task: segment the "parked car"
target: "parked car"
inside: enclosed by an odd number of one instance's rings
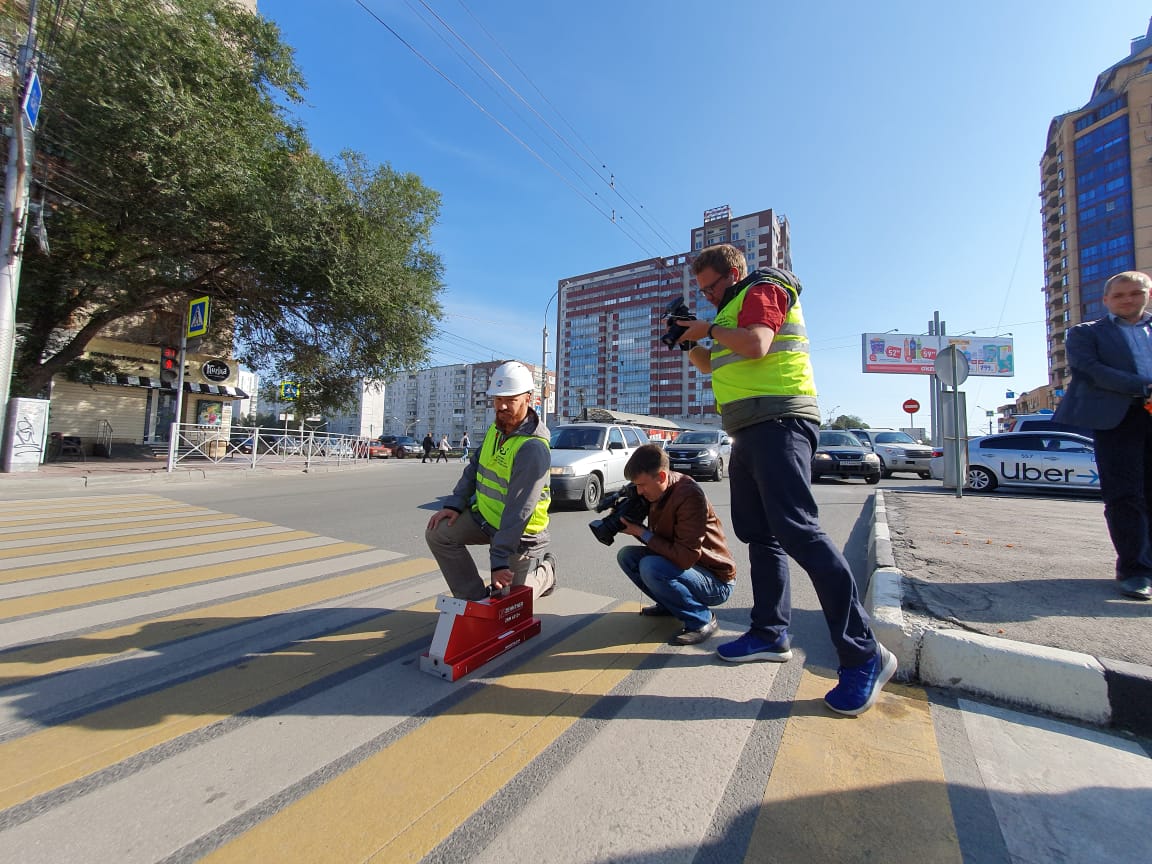
[[[730,460],[731,450],[731,440],[727,434],[721,430],[687,430],[680,433],[674,441],[666,447],[672,469],[696,477],[702,477],[716,481],[723,480],[725,467]]]
[[[631,426],[596,422],[578,422],[553,427],[551,439],[551,477],[550,481],[552,500],[556,502],[576,501],[586,510],[596,509],[604,494],[614,492],[625,485],[624,466],[634,451],[649,441],[642,432]]]
[[[1093,438],[1093,432],[1086,428],[1072,426],[1054,421],[1052,412],[1039,412],[1030,414],[1014,415],[1006,424],[1004,432],[1045,431],[1058,431],[1076,434],[1089,438]]]
[[[392,454],[392,448],[378,439],[362,439],[357,443],[356,450],[357,455],[364,456],[370,459],[379,458],[389,458]]]
[[[409,436],[397,436],[392,447],[392,455],[398,459],[423,455],[423,448],[420,442]]]
[[[968,466],[966,474],[966,487],[976,491],[991,491],[1001,486],[1017,486],[1052,489],[1099,490],[1099,477],[1094,455],[1094,445],[1091,439],[1073,433],[1040,431],[1002,433],[970,439],[968,443]],[[944,475],[944,458],[941,454],[931,460],[932,476],[942,480]]]
[[[918,442],[905,432],[892,429],[850,429],[848,430],[879,457],[882,477],[887,479],[895,473],[914,473],[923,479],[929,479],[931,475],[930,463],[932,456],[932,448]]]
[[[846,479],[853,477],[863,478],[868,484],[878,484],[881,478],[880,458],[850,432],[845,430],[831,429],[819,431],[818,446],[812,456],[812,481],[816,483],[822,476],[835,476]]]

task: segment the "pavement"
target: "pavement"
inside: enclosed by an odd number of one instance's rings
[[[878,638],[897,655],[903,679],[967,692],[1017,706],[1146,735],[1152,734],[1152,602],[1127,599],[1118,593],[1114,576],[1115,555],[1108,536],[1100,499],[992,494],[956,496],[953,490],[877,491],[869,552],[870,583],[866,601]]]

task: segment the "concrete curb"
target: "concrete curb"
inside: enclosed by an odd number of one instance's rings
[[[869,536],[868,565],[871,577],[865,601],[876,637],[898,658],[900,679],[964,691],[1021,706],[1100,725],[1109,725],[1143,735],[1152,735],[1152,667],[1097,658],[1087,654],[982,635],[925,623],[912,623],[903,616],[903,573],[895,566],[883,492],[875,492],[873,526]]]

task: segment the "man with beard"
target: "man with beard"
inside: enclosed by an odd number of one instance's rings
[[[517,585],[529,584],[536,599],[551,594],[556,585],[555,559],[548,550],[549,542],[550,464],[549,431],[531,406],[534,383],[532,374],[523,363],[508,361],[495,368],[487,393],[492,398],[496,416],[453,491],[428,522],[425,538],[454,597],[475,601]],[[488,545],[491,589],[481,577],[467,545]]]

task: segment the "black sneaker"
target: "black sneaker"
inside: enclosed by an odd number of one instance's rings
[[[550,568],[552,575],[552,582],[550,586],[539,594],[541,598],[551,595],[557,587],[558,580],[557,575],[557,565],[555,557],[550,552],[546,552],[543,557],[543,561],[550,564]]]

